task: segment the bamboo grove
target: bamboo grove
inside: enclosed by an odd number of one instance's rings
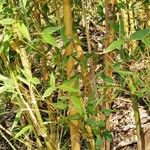
[[[137,147],[138,150],[143,150],[147,149],[144,139],[138,106],[141,99],[149,109],[150,103],[150,42],[150,0],[144,0],[140,1],[132,0],[48,0],[44,1],[36,0],[1,0],[0,3],[0,99],[0,121],[0,137],[6,142],[9,149],[17,150],[21,148],[29,150],[35,149],[42,150],[110,150],[114,148],[111,145],[113,138],[110,127],[111,123],[110,118],[111,113],[116,112],[111,107],[116,98],[125,93],[129,95],[134,113],[136,132],[138,138]],[[93,28],[98,28],[98,38],[95,39]],[[5,116],[12,116],[10,121],[4,120]],[[8,121],[10,124],[6,125]]]

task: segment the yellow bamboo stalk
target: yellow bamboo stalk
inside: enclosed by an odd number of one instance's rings
[[[65,51],[65,55],[70,57],[69,58],[69,59],[66,66],[67,77],[68,81],[74,74],[74,60],[71,55],[73,52],[73,48],[72,33],[73,35],[72,28],[72,20],[73,22],[72,18],[71,5],[71,0],[63,0],[63,7],[64,21],[65,29],[65,33],[70,40],[71,40],[70,44],[66,47]],[[77,121],[71,121],[70,126],[71,145],[71,149],[74,150],[80,150],[80,139],[79,126],[79,122]],[[77,114],[77,110],[76,109],[73,105],[71,101],[70,100],[69,108],[70,106],[69,113],[70,115],[74,115]]]
[[[110,19],[112,21],[114,20],[113,16],[114,17],[115,6],[116,0],[105,0],[105,19],[106,33],[107,31],[105,42],[105,48],[107,48],[114,39],[114,33],[109,24]],[[105,54],[104,58],[105,68],[105,74],[108,76],[112,77],[112,68],[110,66],[112,63],[113,57],[113,53],[108,53],[110,54]],[[110,109],[109,103],[108,102],[111,97],[111,93],[112,93],[110,88],[108,89],[104,92],[105,94],[106,101],[104,105],[105,109]],[[107,117],[105,116],[106,129],[110,130],[110,124],[109,117]],[[105,139],[105,144],[103,148],[105,150],[110,150],[110,142],[106,140]]]
[[[129,25],[130,31],[129,30],[130,34],[131,34],[135,32],[135,22],[133,12],[135,10],[131,9],[132,4],[133,4],[131,0],[128,0],[127,2],[129,7],[128,12],[129,21]],[[131,41],[130,44],[131,42],[129,51],[132,55],[133,54],[136,47],[137,46],[136,41]]]

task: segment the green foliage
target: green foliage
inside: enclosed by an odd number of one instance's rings
[[[24,23],[19,23],[19,21],[16,25],[18,28],[20,32],[23,36],[23,37],[29,41],[30,43],[31,39],[31,38],[28,30]]]
[[[125,42],[125,40],[123,39],[117,39],[119,40],[115,41],[109,45],[105,51],[103,52],[106,53],[110,52],[116,49],[120,49],[120,48]]]
[[[56,144],[61,146],[57,149],[63,148],[70,149],[68,142],[70,142],[69,129],[70,122],[77,120],[79,123],[79,130],[83,136],[81,143],[86,139],[84,125],[90,126],[95,142],[96,150],[101,147],[105,139],[112,142],[112,137],[111,132],[106,129],[106,124],[105,120],[94,119],[101,113],[104,117],[108,117],[117,110],[103,108],[103,102],[107,101],[104,92],[108,89],[113,89],[109,102],[113,101],[122,93],[127,92],[132,98],[133,94],[138,100],[142,99],[150,107],[150,85],[149,78],[150,74],[149,63],[150,33],[150,28],[141,28],[140,22],[146,26],[138,16],[134,18],[137,25],[134,26],[136,30],[134,33],[126,33],[124,21],[121,15],[121,9],[125,10],[136,9],[135,2],[129,9],[126,3],[121,1],[116,4],[117,10],[111,15],[119,15],[115,21],[109,20],[109,24],[114,33],[114,41],[104,50],[102,47],[100,54],[109,55],[109,53],[114,53],[115,57],[111,58],[112,64],[103,64],[102,62],[94,60],[94,67],[100,67],[100,71],[95,71],[95,93],[85,93],[84,80],[82,76],[83,72],[88,70],[90,81],[92,84],[91,71],[92,68],[90,60],[96,55],[99,60],[103,59],[97,50],[97,45],[92,49],[92,53],[86,51],[87,47],[85,35],[85,29],[82,25],[83,20],[81,4],[81,0],[76,0],[72,1],[74,18],[73,23],[73,28],[80,30],[79,38],[74,32],[70,39],[65,33],[65,28],[63,25],[59,26],[57,24],[56,12],[58,11],[60,17],[60,21],[63,22],[62,0],[58,2],[58,10],[55,10],[52,1],[42,1],[39,3],[35,1],[25,0],[14,1],[0,0],[0,80],[0,118],[3,118],[8,112],[14,116],[5,121],[10,125],[7,130],[10,132],[11,140],[0,131],[3,138],[15,149],[11,143],[11,141],[18,143],[20,141],[25,144],[27,141],[31,145],[32,149],[43,149],[48,142],[46,137],[55,136]],[[89,4],[83,3],[86,5],[90,5],[90,9],[86,13],[90,23],[89,27],[91,47],[95,42],[101,42],[103,48],[106,33],[110,31],[104,31],[105,10],[103,1],[95,2]],[[66,66],[71,56],[74,60],[73,72],[74,76],[70,79],[66,78]],[[81,47],[84,45],[82,61],[79,57],[78,59],[75,46],[78,43]],[[66,56],[64,50],[73,40],[73,52],[70,56]],[[104,69],[108,65],[113,72],[113,76],[108,76]],[[70,109],[73,106],[78,113],[70,115]],[[132,52],[132,42],[135,42],[134,52]],[[23,55],[21,52],[22,48],[26,51]],[[103,30],[104,38],[100,36]],[[142,68],[135,68],[136,64]],[[95,36],[95,32],[98,32],[98,37]],[[24,65],[27,59],[29,63]],[[143,3],[148,4],[147,0]],[[90,83],[86,83],[89,87]],[[41,136],[45,136],[42,140]],[[145,61],[142,65],[143,59]],[[27,146],[22,145],[23,148]],[[144,64],[143,69],[141,66]],[[11,108],[7,106],[9,104]]]
[[[130,36],[130,40],[142,40],[142,39],[150,34],[150,29],[148,28],[146,29],[144,29],[137,31]]]

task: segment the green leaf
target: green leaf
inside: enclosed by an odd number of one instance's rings
[[[18,123],[23,112],[21,109],[16,115],[13,123],[11,127],[11,131],[16,127]]]
[[[36,77],[33,77],[31,80],[32,83],[36,85],[39,84],[40,84],[40,80]]]
[[[130,40],[141,40],[145,37],[150,34],[150,29],[148,28],[140,30],[139,30],[135,32],[132,34],[131,33]]]
[[[91,101],[93,102],[89,101],[88,100],[87,109],[87,113],[93,115],[96,113],[95,106],[96,105],[95,102]]]
[[[55,47],[57,47],[57,43],[55,38],[48,33],[44,32],[42,36],[44,41],[49,44]]]
[[[2,75],[0,75],[0,81],[9,80],[10,80],[10,79]]]
[[[48,88],[47,88],[42,97],[44,98],[49,96],[57,89],[54,87],[50,87]]]
[[[32,77],[32,74],[30,70],[26,69],[27,70],[20,69],[21,71],[28,81],[28,82],[31,81]]]
[[[111,142],[112,140],[112,136],[110,131],[107,130],[103,132],[103,134],[106,139],[107,140]]]
[[[6,42],[10,40],[11,36],[11,34],[6,32],[4,33],[3,42]]]
[[[105,81],[110,83],[114,83],[113,79],[112,78],[108,76],[103,73],[100,73],[100,77]]]
[[[57,108],[60,109],[65,110],[68,106],[66,103],[59,101],[57,103],[53,103],[52,105]]]
[[[11,24],[15,23],[15,20],[11,18],[4,18],[6,19],[2,19],[1,18],[0,23],[2,26],[8,25],[12,25]]]
[[[111,27],[114,31],[116,33],[120,32],[119,31],[119,23],[117,22],[118,23],[115,22],[114,24],[114,21],[109,21],[109,23]]]
[[[29,81],[26,79],[20,76],[18,76],[17,79],[18,79],[25,84],[29,86],[30,85],[30,81]]]
[[[3,81],[3,82],[5,86],[5,88],[10,90],[10,88],[12,92],[13,90],[13,81],[10,79],[6,80]]]
[[[114,110],[108,109],[102,109],[102,113],[106,116],[110,116],[111,113],[115,111]]]
[[[66,118],[69,120],[80,120],[81,118],[82,117],[78,114],[73,114],[75,115],[71,115]]]
[[[121,38],[125,36],[125,33],[123,19],[121,17],[119,20],[119,38]]]
[[[32,126],[31,125],[27,125],[27,126],[21,129],[15,136],[15,138],[18,138],[19,137],[29,130],[33,129],[32,128]]]
[[[77,109],[80,114],[80,115],[84,113],[84,112],[81,100],[82,100],[81,97],[76,96],[72,96],[70,97],[72,104],[76,107],[74,108],[78,108]]]
[[[57,26],[55,27],[50,27],[46,28],[43,32],[45,35],[45,33],[52,34],[57,31],[61,29],[63,27],[61,26]]]
[[[3,4],[0,4],[0,13],[3,12]]]
[[[70,40],[65,33],[65,28],[64,27],[60,30],[61,36],[61,38],[63,42],[64,46],[64,48],[67,47],[67,46],[70,42]]]
[[[64,91],[65,92],[76,93],[80,93],[80,91],[78,87],[76,85],[76,78],[72,79],[68,80],[70,81],[64,81],[66,82],[62,83],[63,84],[58,87],[58,88]]]
[[[144,37],[142,40],[142,41],[146,46],[146,47],[150,48],[150,38]]]
[[[18,21],[17,26],[19,30],[23,36],[25,38],[29,41],[31,41],[31,38],[28,30],[25,24],[23,23],[19,23]]]
[[[96,150],[100,150],[100,148],[103,142],[101,138],[99,137],[101,136],[97,136],[96,139]]]
[[[55,77],[53,73],[51,73],[50,78],[50,85],[51,87],[55,87]]]
[[[70,87],[66,85],[68,84],[63,84],[59,86],[59,89],[63,90],[65,92],[76,93],[81,92],[79,90],[73,87]]]
[[[130,82],[130,89],[132,93],[135,93],[136,92],[136,88],[133,82]]]
[[[100,122],[99,120],[99,127],[100,129],[104,129],[105,127],[105,122],[101,120]]]
[[[27,2],[27,0],[22,0],[22,3],[25,9]]]
[[[88,126],[90,126],[97,127],[98,125],[98,121],[94,120],[96,119],[90,118],[88,120],[87,118],[87,122],[86,120]]]
[[[115,41],[108,46],[104,52],[105,53],[107,53],[119,48],[119,47],[123,45],[125,41],[124,39],[120,39],[116,41]]]
[[[130,59],[128,51],[126,51],[126,49],[122,47],[122,48],[119,49],[119,53],[122,60],[123,58],[123,61],[128,62]]]
[[[117,72],[122,76],[127,76],[131,75],[134,76],[134,73],[130,71],[122,70],[114,70]]]

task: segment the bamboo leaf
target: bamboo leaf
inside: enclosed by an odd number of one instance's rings
[[[50,87],[48,88],[47,88],[42,97],[44,98],[50,96],[53,92],[53,91],[57,89],[54,87]]]
[[[103,134],[106,139],[107,140],[111,142],[112,140],[112,136],[110,131],[107,130],[103,132]]]
[[[23,112],[21,109],[16,115],[13,123],[11,129],[11,131],[16,127],[18,123]]]
[[[30,125],[28,125],[26,126],[19,131],[15,136],[15,138],[18,138],[19,137],[29,130],[33,129],[32,128],[32,126]]]
[[[133,75],[134,77],[134,73],[130,71],[122,70],[114,70],[117,72],[122,76],[126,76]]]
[[[50,78],[50,85],[51,87],[55,87],[55,77],[53,73],[51,73]]]
[[[6,19],[2,19],[1,18],[0,23],[2,26],[8,25],[12,25],[11,24],[15,23],[15,20],[11,18],[4,18]]]
[[[18,21],[17,25],[19,30],[23,36],[25,38],[29,41],[31,41],[31,38],[28,30],[25,24],[23,23],[19,23]]]
[[[102,109],[102,113],[106,116],[110,116],[111,113],[115,111],[114,110],[108,109]]]
[[[10,80],[10,79],[2,75],[0,75],[0,81],[9,80]]]
[[[71,115],[67,117],[66,118],[66,119],[71,120],[80,120],[81,118],[82,117],[78,114],[73,114],[75,115]]]
[[[22,0],[22,3],[25,9],[27,2],[27,0]]]
[[[75,96],[71,96],[70,100],[71,98],[71,101],[76,108],[80,114],[80,115],[84,113],[83,106],[82,107],[81,97]]]
[[[119,47],[123,45],[125,41],[124,39],[120,39],[116,41],[115,41],[108,46],[104,52],[105,53],[107,53],[119,48]]]
[[[130,40],[141,40],[145,37],[150,34],[150,29],[148,28],[140,30],[139,30],[135,32],[132,34],[131,33]]]
[[[28,81],[31,81],[32,77],[32,72],[31,74],[30,70],[26,70],[20,69],[21,71]]]
[[[44,32],[42,38],[43,36],[43,40],[47,43],[55,47],[57,47],[57,43],[55,38],[48,33],[46,32]]]
[[[150,48],[150,38],[144,37],[142,40],[143,43],[149,48]]]
[[[61,29],[63,27],[61,26],[57,26],[55,27],[50,27],[46,28],[43,32],[45,35],[45,33],[52,34],[57,31]]]
[[[29,86],[30,84],[30,82],[24,78],[20,76],[16,77],[22,82],[27,85]]]
[[[79,90],[74,87],[68,86],[68,84],[63,84],[59,86],[59,89],[63,90],[65,92],[76,93],[81,92]]]
[[[69,106],[65,103],[60,101],[59,101],[56,103],[51,104],[56,108],[64,110]]]
[[[77,82],[77,78],[72,78],[74,79],[71,79],[67,81],[66,80],[63,84],[62,82],[62,86],[61,84],[58,88],[64,91],[65,92],[76,93],[80,93],[80,91],[78,87],[75,85],[77,85],[76,80]]]
[[[99,135],[96,137],[96,150],[99,150],[103,142]]]
[[[40,84],[40,80],[36,77],[33,77],[31,80],[32,83],[36,85],[39,84]]]
[[[103,73],[101,73],[99,74],[101,78],[105,81],[109,83],[114,83],[113,79],[112,78],[108,76]]]

